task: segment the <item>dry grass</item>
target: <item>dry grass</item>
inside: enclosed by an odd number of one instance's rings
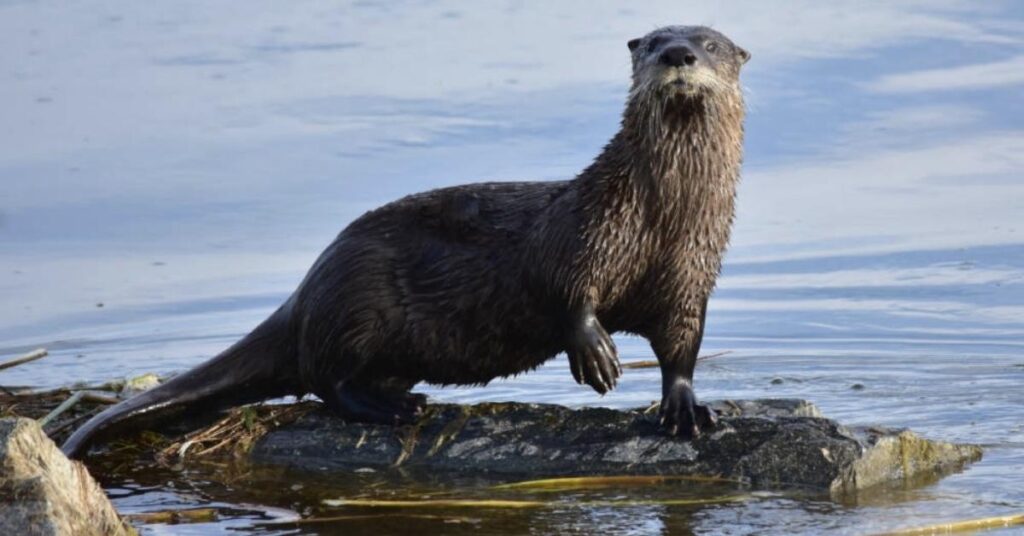
[[[169,464],[182,461],[187,458],[192,459],[214,456],[230,455],[237,457],[247,453],[255,443],[269,431],[282,425],[292,422],[316,408],[318,404],[308,402],[283,405],[265,405],[247,406],[230,410],[225,416],[211,425],[187,434],[158,451],[156,456],[158,461]]]

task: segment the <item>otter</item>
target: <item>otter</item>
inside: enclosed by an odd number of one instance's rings
[[[80,456],[99,438],[127,426],[188,411],[207,411],[289,395],[316,394],[337,416],[350,421],[395,424],[412,423],[423,410],[427,398],[409,391],[416,383],[474,385],[529,371],[565,351],[574,380],[603,394],[615,388],[621,372],[612,333],[625,332],[647,337],[659,361],[662,377],[660,423],[668,434],[690,439],[715,425],[715,413],[699,403],[693,389],[693,373],[703,334],[706,310],[730,235],[742,157],[744,103],[738,75],[751,55],[714,29],[698,26],[668,26],[627,42],[632,58],[632,83],[619,129],[597,158],[572,181],[469,184],[414,194],[364,214],[345,228],[317,259],[295,292],[266,320],[223,353],[153,389],[111,407],[81,426],[62,447],[69,456]]]

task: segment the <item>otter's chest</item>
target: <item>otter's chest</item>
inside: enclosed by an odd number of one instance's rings
[[[688,221],[667,223],[639,230],[623,247],[629,250],[628,261],[619,263],[605,290],[608,301],[609,321],[617,325],[614,329],[633,330],[635,326],[642,326],[682,304],[705,300],[710,295],[722,265],[722,261],[728,241],[732,215],[730,210],[716,220],[706,218]]]

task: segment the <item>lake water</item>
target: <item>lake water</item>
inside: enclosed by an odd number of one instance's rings
[[[627,40],[666,23],[712,24],[754,54],[743,75],[749,109],[745,164],[734,240],[709,311],[704,353],[732,351],[698,366],[696,384],[702,398],[806,397],[843,423],[908,426],[929,437],[985,444],[985,460],[934,484],[841,504],[786,494],[708,507],[564,508],[528,513],[474,512],[464,526],[411,517],[394,525],[338,525],[279,531],[420,532],[533,533],[562,532],[739,534],[860,533],[1024,511],[1024,6],[1015,2],[729,2],[557,2],[268,2],[0,2],[0,356],[46,346],[49,358],[0,373],[0,384],[46,387],[143,373],[180,371],[213,355],[250,329],[289,294],[318,253],[346,223],[374,206],[408,193],[470,181],[567,179],[585,166],[615,131],[628,85]],[[212,504],[224,508],[221,522],[172,527],[147,525],[145,532],[211,534],[290,514],[330,514],[285,484],[262,494],[207,482],[206,474],[173,474],[103,481],[124,512]],[[421,389],[446,401],[516,400],[631,407],[659,398],[660,383],[654,370],[628,370],[617,391],[602,398],[572,382],[563,357],[535,372],[481,389]],[[652,358],[644,340],[619,338],[623,361]],[[354,484],[337,483],[339,496]]]

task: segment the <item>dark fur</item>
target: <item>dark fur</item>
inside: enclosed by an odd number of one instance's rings
[[[593,163],[572,181],[472,184],[415,194],[371,211],[350,224],[321,255],[295,293],[272,317],[225,353],[162,386],[105,411],[78,430],[63,448],[70,454],[80,454],[96,437],[150,412],[162,418],[175,409],[200,407],[204,410],[281,395],[315,393],[342,416],[356,420],[403,421],[415,416],[424,400],[407,392],[417,383],[473,385],[534,369],[560,352],[568,352],[574,376],[602,393],[613,387],[620,372],[609,333],[626,331],[648,337],[663,369],[663,420],[671,433],[696,433],[714,417],[697,403],[690,384],[702,334],[704,313],[729,236],[741,158],[744,108],[737,76],[748,55],[719,33],[701,27],[667,27],[629,43],[634,63],[633,85],[619,131]],[[692,54],[697,67],[675,67]]]

